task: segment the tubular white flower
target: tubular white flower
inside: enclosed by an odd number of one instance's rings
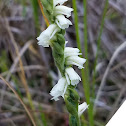
[[[63,76],[58,82],[52,89],[50,92],[50,96],[51,95],[53,96],[52,100],[53,99],[56,101],[60,99],[57,97],[61,96],[64,97],[64,95],[66,91],[68,85],[66,80]]]
[[[82,81],[81,80],[80,76],[76,73],[72,67],[69,67],[65,69],[65,73],[66,79],[68,84],[70,84],[74,86],[78,84],[80,82],[78,81]]]
[[[68,28],[70,24],[71,26],[72,24],[72,22],[66,18],[64,17],[66,16],[61,15],[57,15],[56,18],[56,22],[58,26],[62,29]]]
[[[88,108],[88,106],[86,102],[83,103],[78,106],[78,115],[81,116],[84,111]]]
[[[67,58],[66,59],[66,64],[69,65],[74,65],[78,66],[79,70],[80,69],[84,68],[83,65],[86,61],[86,59],[78,57],[79,56],[71,56]]]
[[[84,68],[83,65],[86,61],[86,59],[82,58],[81,58],[77,55],[82,55],[82,53],[79,53],[79,49],[77,48],[66,47],[64,51],[64,56],[66,61],[66,65],[74,65],[78,66],[79,70],[80,69]]]
[[[38,44],[43,46],[44,47],[49,47],[50,43],[50,41],[53,37],[55,34],[55,33],[59,31],[59,27],[55,24],[51,24],[45,31],[43,31],[37,39],[39,41]]]
[[[82,53],[78,53],[81,51],[77,48],[67,47],[65,47],[64,52],[64,56],[65,58],[71,56],[75,56],[82,55]]]
[[[62,5],[58,5],[60,6],[56,6],[54,9],[54,11],[55,15],[59,15],[63,14],[67,16],[67,18],[71,16],[71,11],[72,13],[73,9]]]
[[[53,0],[53,5],[54,7],[58,4],[62,5],[64,3],[69,0]]]
[[[83,65],[86,61],[86,59],[82,58],[81,58],[77,55],[82,55],[82,53],[78,53],[81,51],[77,48],[66,47],[64,51],[64,56],[66,60],[66,65],[74,65],[78,66],[79,70],[80,69],[84,68]]]

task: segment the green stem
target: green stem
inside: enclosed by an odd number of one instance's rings
[[[93,88],[92,87],[93,91],[92,89],[92,96],[94,100],[95,98],[95,86],[94,88],[95,84],[95,80],[96,72],[96,68],[98,56],[99,50],[100,50],[101,38],[104,26],[105,17],[107,12],[108,4],[109,1],[107,0],[105,2],[105,4],[103,12],[103,16],[102,17],[100,30],[98,36],[97,43],[97,47],[96,56],[94,64],[94,68],[93,81],[93,86],[92,84]]]
[[[87,0],[83,0],[84,12],[84,44],[85,56],[87,60],[85,65],[85,69],[83,77],[84,76],[85,76],[84,83],[83,82],[86,96],[86,100],[89,105],[88,113],[89,123],[90,126],[93,126],[94,124],[93,110],[92,103],[90,100],[90,91],[89,76],[89,65],[88,61],[89,63],[88,56],[88,31],[87,16]]]
[[[89,67],[88,62],[88,46],[87,31],[87,10],[86,5],[87,7],[86,0],[82,1],[84,2],[84,9],[85,7],[84,12],[84,40],[85,52],[85,56],[87,60],[86,63],[86,65],[85,70],[86,68],[85,72],[83,68],[81,71],[82,79],[84,91],[85,93],[86,101],[89,105],[90,103],[90,90],[89,85],[89,81],[88,77],[89,79],[89,75],[88,72],[89,74],[88,70],[89,72],[88,68],[89,69],[88,65]],[[72,0],[74,12],[74,19],[75,25],[76,35],[77,45],[80,50],[80,52],[82,52],[80,39],[79,34],[79,29],[78,25],[79,27],[78,23],[79,24],[78,20],[78,16],[77,7],[76,0]],[[92,115],[93,111],[91,106],[91,104],[89,110],[88,108],[88,113],[89,121],[92,122],[93,122],[93,113]]]
[[[81,126],[80,117],[78,115],[79,96],[75,89],[75,86],[69,85],[65,94],[64,98],[66,105],[66,107],[69,113],[69,125],[72,126]],[[65,42],[64,35],[65,34],[64,30],[62,30],[58,32],[55,36],[55,37],[51,43],[52,50],[54,61],[55,59],[55,63],[61,73],[64,78],[65,74],[65,70],[66,64],[65,66],[64,51]],[[81,45],[79,35],[79,31],[78,22],[77,11],[76,2],[77,1],[73,0],[73,4],[75,11],[74,9],[75,22],[75,26],[77,39],[77,43],[78,47],[80,50],[81,52]],[[48,18],[50,22],[52,21],[50,13],[52,13],[52,9],[50,12],[49,6],[48,4],[49,0],[47,1],[43,1],[44,10],[46,11],[48,16],[50,17]]]
[[[75,89],[75,86],[70,86],[72,85],[68,86],[65,96],[65,101],[67,109],[69,112],[69,122],[70,126],[78,126],[82,125],[80,123],[80,119],[78,115],[78,108],[79,96]],[[64,76],[65,76],[64,57],[64,47],[65,43],[64,34],[62,33],[57,33],[56,38],[54,41],[53,43],[52,41],[52,51],[56,66],[57,66],[60,71],[63,77]]]
[[[39,21],[38,8],[38,4],[37,0],[31,0],[31,1],[33,8],[33,12],[35,24],[37,30],[37,34],[39,34]]]
[[[72,86],[68,86],[67,91],[65,95],[65,99],[66,107],[69,113],[69,125],[72,126],[81,126],[80,119],[80,117],[78,115],[78,107],[79,103],[78,105],[79,97],[79,96],[75,89],[76,88]]]
[[[74,11],[74,20],[75,24],[76,36],[77,45],[80,51],[81,51],[81,44],[79,34],[79,27],[78,23],[79,25],[78,20],[78,16],[77,7],[76,0],[72,0],[73,7]]]

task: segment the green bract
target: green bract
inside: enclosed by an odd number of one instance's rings
[[[67,92],[65,96],[65,101],[67,109],[68,110],[70,114],[69,118],[70,122],[69,121],[70,125],[71,126],[80,126],[80,120],[78,116],[78,108],[79,96],[74,87],[73,86],[69,86],[67,89]]]
[[[56,40],[52,42],[52,51],[55,62],[60,71],[63,77],[64,73],[64,52],[65,40],[63,35],[61,34],[57,34],[56,36]]]
[[[53,23],[54,22],[53,9],[53,0],[41,0],[43,7],[44,12],[50,23]]]

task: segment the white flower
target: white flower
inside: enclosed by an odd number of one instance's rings
[[[60,99],[58,97],[60,96],[64,97],[64,95],[66,91],[68,85],[66,80],[63,76],[58,82],[52,89],[50,92],[50,94],[54,97],[51,99],[53,99],[56,101]]]
[[[82,55],[82,53],[79,53],[80,51],[78,48],[66,47],[65,46],[64,53],[65,58],[71,56],[75,56]]]
[[[78,106],[78,115],[81,116],[84,111],[88,108],[88,106],[86,102],[83,103]]]
[[[62,29],[68,28],[70,24],[71,25],[72,25],[71,21],[66,18],[64,17],[66,16],[61,15],[57,15],[56,18],[56,22],[58,26]]]
[[[64,3],[69,0],[53,0],[53,5],[54,7],[58,4],[62,5]]]
[[[72,13],[73,9],[62,5],[58,5],[60,6],[56,6],[54,9],[54,11],[55,15],[59,15],[63,14],[67,16],[67,18],[71,16],[71,11]]]
[[[74,65],[78,66],[79,70],[80,69],[84,68],[83,65],[86,61],[86,59],[82,58],[81,58],[77,55],[81,55],[83,54],[79,53],[79,49],[77,48],[66,47],[64,51],[64,56],[66,61],[66,65]]]
[[[74,65],[78,66],[79,70],[80,69],[84,68],[83,65],[86,61],[86,59],[78,57],[79,56],[73,56],[66,58],[66,64],[69,65]]]
[[[72,67],[69,67],[65,69],[65,73],[66,79],[68,84],[70,84],[74,86],[78,84],[80,82],[78,81],[82,81],[81,80],[80,76],[76,73]]]
[[[38,44],[43,46],[44,47],[49,47],[50,43],[50,41],[53,37],[55,34],[55,33],[59,31],[59,27],[55,24],[51,24],[45,31],[43,31],[37,39],[39,41]]]

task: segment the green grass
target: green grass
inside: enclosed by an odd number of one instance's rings
[[[84,12],[84,45],[85,53],[85,57],[87,60],[85,65],[85,69],[82,69],[81,71],[83,86],[85,94],[86,100],[86,101],[90,106],[90,91],[89,78],[89,74],[88,59],[88,45],[87,30],[87,17],[86,6],[86,2],[85,0],[83,1],[84,5],[84,9],[85,7]],[[76,0],[73,0],[72,3],[73,3],[74,15],[74,20],[76,33],[76,37],[77,45],[81,52],[82,52],[81,44],[79,34],[79,27],[78,27],[79,25],[78,18],[77,5]],[[88,109],[88,114],[89,122],[93,123],[93,113],[92,109]],[[93,126],[92,124],[91,126]]]
[[[33,8],[33,15],[34,15],[35,26],[36,26],[37,30],[39,32],[39,14],[38,14],[38,9],[39,9],[38,2],[37,0],[31,0],[31,3]],[[40,34],[38,33],[38,34]]]
[[[94,105],[93,102],[90,101],[91,98],[95,98],[95,92],[94,88],[95,84],[96,71],[96,67],[98,56],[99,51],[101,42],[101,38],[104,26],[104,22],[108,6],[108,0],[105,1],[105,7],[104,5],[103,15],[101,21],[100,28],[97,41],[97,49],[95,61],[94,66],[94,70],[93,68],[94,72],[93,79],[93,84],[92,88],[90,88],[89,73],[89,69],[90,71],[89,67],[88,52],[88,35],[87,14],[87,0],[83,0],[84,14],[84,19],[83,17],[84,25],[84,53],[85,57],[87,60],[85,65],[85,69],[81,70],[83,86],[86,99],[86,101],[89,105],[88,114],[88,118],[89,124],[90,126],[94,126],[94,120],[93,105]],[[74,19],[76,34],[76,39],[78,48],[83,52],[81,46],[81,44],[79,34],[79,26],[78,28],[79,24],[78,18],[77,5],[76,0],[72,0],[74,12]],[[92,94],[89,93],[92,92]]]
[[[41,123],[44,125],[42,126],[47,126],[47,123],[46,118],[44,113],[42,113],[40,114],[41,118]],[[39,110],[42,111],[43,110],[41,106],[39,106]]]
[[[88,114],[89,124],[90,126],[94,126],[94,122],[93,111],[93,106],[91,101],[90,100],[90,88],[89,75],[90,77],[89,72],[89,62],[88,58],[89,60],[88,55],[88,31],[87,16],[87,0],[83,0],[84,15],[84,19],[83,17],[84,21],[84,47],[85,57],[87,60],[85,66],[84,74],[85,72],[84,77],[85,77],[84,79],[84,83],[83,81],[84,88],[86,99],[87,104],[89,104]]]
[[[79,28],[78,23],[79,25],[78,20],[78,15],[76,3],[76,0],[72,0],[73,7],[74,11],[74,20],[76,33],[76,37],[77,45],[80,50],[81,51],[82,51],[81,48],[81,44],[79,34]]]
[[[21,3],[23,7],[22,15],[25,17],[26,15],[26,0],[22,0]]]
[[[7,71],[8,69],[9,64],[7,63],[9,62],[7,58],[6,57],[7,54],[6,51],[2,50],[1,52],[0,61],[0,67],[1,73]]]

